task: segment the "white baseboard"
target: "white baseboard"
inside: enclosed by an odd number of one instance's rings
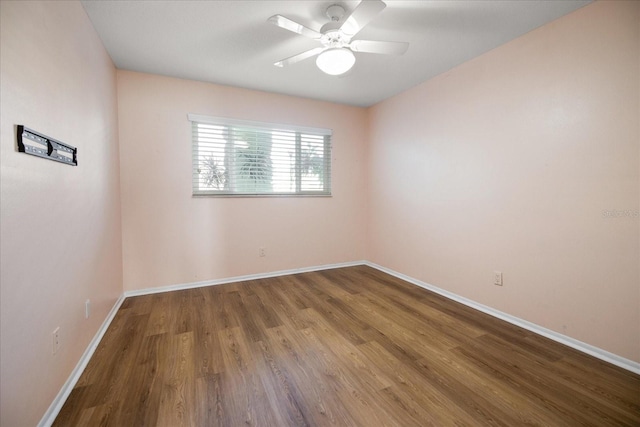
[[[238,276],[219,279],[195,282],[171,285],[167,286],[126,291],[123,296],[128,297],[152,294],[210,286],[253,280],[268,278],[287,275],[347,267],[359,265],[366,265],[367,261],[354,261],[352,262],[338,263],[309,267],[276,271],[272,272]]]
[[[108,314],[106,318],[100,327],[67,380],[45,413],[37,427],[50,427],[55,420],[61,409],[80,377],[117,312],[124,301],[125,297],[122,293]]]
[[[362,265],[366,265],[470,307],[538,334],[617,366],[640,375],[640,363],[622,357],[599,348],[553,331],[538,325],[492,308],[387,268],[368,261],[355,261],[351,262],[333,264],[232,277],[220,279],[127,291],[122,294],[116,302],[87,348],[69,377],[39,423],[37,427],[47,427],[51,426],[96,349],[98,345],[125,298],[129,297],[216,285],[316,271]]]
[[[371,262],[365,261],[364,264],[408,282],[480,311],[560,343],[632,372],[640,375],[640,363],[625,358],[591,345],[535,324],[476,302],[419,280]]]
[[[264,273],[232,277],[206,281],[172,285],[168,286],[129,291],[122,293],[108,314],[105,320],[83,354],[69,377],[47,410],[39,423],[37,427],[50,427],[55,420],[61,409],[83,372],[101,340],[123,302],[128,297],[209,286],[280,276],[316,271],[361,265],[367,264],[363,261],[350,262],[332,264]]]

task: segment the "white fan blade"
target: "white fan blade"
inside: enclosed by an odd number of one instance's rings
[[[268,19],[268,21],[281,28],[297,33],[312,39],[317,39],[319,40],[322,36],[322,34],[316,31],[306,27],[281,15],[274,15]]]
[[[374,18],[379,13],[387,6],[382,0],[362,0],[361,2],[344,22],[340,29],[349,37],[353,37],[356,34]]]
[[[358,52],[384,54],[401,55],[405,53],[409,47],[409,43],[405,42],[369,41],[371,40],[356,40],[351,42],[349,46],[353,52]]]
[[[319,54],[328,48],[322,47],[318,47],[282,60],[274,63],[274,65],[278,67],[282,67],[290,65]]]

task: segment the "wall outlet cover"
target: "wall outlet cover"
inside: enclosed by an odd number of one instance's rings
[[[494,284],[498,286],[502,286],[503,285],[503,281],[502,272],[498,271],[494,271]]]

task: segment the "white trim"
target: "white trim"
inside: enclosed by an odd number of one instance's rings
[[[484,305],[424,282],[371,262],[365,260],[277,271],[273,272],[232,277],[206,281],[186,283],[154,288],[127,291],[122,294],[116,302],[66,382],[40,421],[38,427],[50,427],[87,365],[102,338],[123,302],[128,297],[144,295],[245,281],[316,271],[362,265],[366,265],[410,283],[433,292],[487,314],[528,330],[622,368],[640,375],[640,363],[633,361],[527,321]]]
[[[178,284],[160,287],[148,288],[136,290],[125,291],[124,296],[128,297],[144,295],[196,288],[238,282],[295,274],[332,269],[362,265],[368,265],[367,261],[355,261],[351,262],[340,263],[293,269],[239,276],[196,282]]]
[[[208,116],[188,113],[187,117],[189,121],[203,123],[218,125],[238,126],[242,126],[266,129],[271,130],[278,130],[305,133],[316,134],[324,136],[332,136],[332,129],[307,127],[288,124],[272,123],[235,119],[222,117]]]
[[[122,304],[127,297],[151,294],[186,289],[217,285],[236,282],[316,271],[361,265],[366,265],[365,261],[348,262],[278,271],[266,273],[231,277],[221,279],[173,285],[169,286],[129,291],[122,293],[108,314],[105,320],[90,343],[67,380],[39,422],[37,427],[50,427],[53,423],[87,365],[105,333]]]
[[[128,297],[218,285],[301,273],[361,265],[366,265],[418,286],[436,293],[457,302],[545,337],[612,364],[640,375],[640,363],[631,360],[543,327],[539,325],[500,311],[419,280],[371,262],[363,260],[343,263],[332,264],[264,273],[232,277],[206,281],[186,283],[154,288],[149,288],[138,290],[126,291],[123,296]]]
[[[121,294],[85,351],[78,362],[71,374],[45,413],[37,427],[50,427],[55,420],[65,402],[76,384],[91,358],[101,340],[119,309],[125,298],[124,294]]]
[[[587,354],[622,368],[640,375],[640,363],[630,360],[594,346],[556,332],[531,322],[527,321],[458,295],[390,269],[365,260],[366,265],[433,292],[477,310],[515,325],[565,345]]]

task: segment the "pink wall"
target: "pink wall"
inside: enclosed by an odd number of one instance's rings
[[[596,2],[373,107],[370,111],[369,192],[369,260],[405,274],[630,359],[640,362],[639,189],[639,166],[640,2]],[[632,215],[605,219],[603,210],[629,211]],[[493,270],[504,271],[504,287],[493,286]]]
[[[124,290],[139,289],[358,260],[363,259],[365,248],[365,131],[366,110],[359,108],[223,86],[118,70],[118,109],[119,113],[122,196],[124,279]],[[188,113],[333,129],[333,156],[332,163],[333,197],[231,198],[191,197],[191,126],[187,118]],[[266,247],[267,257],[258,257],[258,247]]]
[[[122,279],[116,86],[116,71],[79,2],[47,1],[2,1],[1,6],[0,36],[1,186],[1,296],[1,394],[0,422],[2,426],[32,426],[37,424],[61,388],[122,291]],[[79,167],[73,167],[16,152],[14,127],[20,123],[79,148]],[[52,332],[58,325],[61,329],[62,349],[52,356]],[[84,300],[91,298],[93,313],[87,321],[84,317]]]
[[[217,85],[116,70],[78,2],[2,2],[0,28],[1,244],[1,425],[34,425],[41,418],[122,291],[366,259],[636,361],[640,361],[640,231],[638,216],[602,217],[605,210],[637,212],[640,208],[640,4],[598,1],[368,110]],[[192,198],[191,189],[190,113],[333,128],[333,198]],[[79,166],[74,168],[15,152],[15,124],[26,125],[79,147]],[[55,357],[51,353],[51,331],[61,326],[63,347]],[[505,287],[492,286],[492,270],[504,271]],[[84,320],[84,300],[92,299],[93,316]],[[260,246],[267,247],[267,258],[257,257]],[[25,29],[24,16],[33,24]]]

